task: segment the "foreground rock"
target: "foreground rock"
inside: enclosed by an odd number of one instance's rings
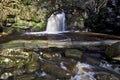
[[[0,79],[10,79],[8,78],[14,76],[16,78],[16,76],[18,76],[17,78],[19,78],[19,75],[20,77],[21,75],[21,80],[26,80],[22,78],[26,78],[22,76],[24,73],[28,73],[29,74],[34,73],[37,69],[38,71],[39,66],[37,62],[39,58],[38,54],[35,53],[35,52],[20,50],[22,49],[16,49],[12,48],[14,49],[4,49],[0,51],[0,75],[1,73]]]
[[[69,79],[71,76],[71,74],[67,71],[61,68],[56,65],[49,63],[44,63],[44,65],[42,65],[42,69],[47,73],[51,75],[56,76],[56,78],[65,79]],[[49,65],[49,66],[48,67],[48,65]]]

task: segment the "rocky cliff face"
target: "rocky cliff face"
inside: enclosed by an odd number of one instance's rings
[[[14,31],[21,32],[21,30],[24,31],[36,31],[45,30],[48,17],[55,11],[59,9],[64,9],[64,10],[66,14],[66,21],[67,29],[72,31],[76,30],[85,31],[87,26],[88,29],[89,28],[90,31],[100,32],[107,32],[114,31],[119,29],[120,28],[115,26],[118,26],[119,26],[119,12],[120,12],[119,8],[120,6],[118,5],[120,2],[117,0],[98,0],[100,1],[94,0],[55,0],[43,0],[45,1],[41,0],[1,0],[0,3],[0,20],[1,18],[0,25],[1,23],[4,28],[4,31],[10,33]],[[106,27],[110,25],[112,24],[112,26],[111,27]],[[106,7],[106,3],[107,5],[109,7]],[[113,24],[115,27],[113,29]],[[111,11],[112,9],[112,13]],[[101,24],[98,24],[99,23]],[[104,28],[104,31],[103,30]]]

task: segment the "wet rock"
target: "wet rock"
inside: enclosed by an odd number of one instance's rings
[[[56,77],[56,78],[65,79],[69,79],[71,77],[71,73],[70,73],[67,71],[54,64],[46,62],[46,64],[44,61],[44,63],[41,68],[41,69],[47,73]]]
[[[29,60],[31,61],[28,60],[16,58],[14,58],[10,59],[12,58],[0,57],[0,69],[1,69],[0,73],[6,71],[10,71],[15,75],[23,75],[25,73],[32,73],[38,70],[39,66],[39,64],[35,61],[33,61]]]
[[[65,52],[65,56],[70,58],[79,59],[80,59],[83,53],[79,50],[75,49],[67,49]]]
[[[7,79],[11,76],[14,75],[10,72],[7,72],[3,73],[0,77],[0,79],[6,80]]]
[[[39,66],[37,62],[33,61],[32,62],[28,62],[25,67],[26,69],[27,74],[28,73],[32,73],[38,70]]]
[[[35,74],[25,74],[18,76],[14,76],[14,80],[35,80]]]
[[[6,71],[11,71],[12,74],[18,76],[20,76],[24,74],[25,73],[33,73],[38,70],[39,66],[39,64],[37,62],[39,58],[39,55],[37,53],[30,51],[25,51],[20,49],[16,49],[12,48],[14,49],[5,49],[1,50],[0,57],[0,68],[2,69],[0,73],[3,71],[3,72]],[[30,80],[32,79],[28,79],[24,78],[26,79],[18,79],[21,80]]]
[[[118,60],[120,61],[120,56],[116,56],[118,57],[113,57],[113,59]]]
[[[52,59],[52,58],[56,59],[61,57],[60,53],[43,53],[42,56],[43,58],[48,59]]]
[[[42,56],[43,58],[48,59],[52,57],[52,54],[46,53],[45,52]]]
[[[84,55],[82,56],[82,60],[80,61],[85,61],[83,62],[88,63],[92,65],[99,65],[101,60],[102,59],[98,56],[101,56],[97,53],[98,54],[91,54],[93,55],[95,56],[90,56],[92,55],[88,53],[90,55]]]
[[[36,79],[37,80],[56,80],[56,78],[52,76],[48,75],[44,76],[42,76]]]
[[[60,62],[60,67],[65,70],[70,71],[68,72],[74,73],[75,69],[75,68],[77,61],[76,61],[73,59],[65,59]]]
[[[35,61],[36,63],[39,59],[39,54],[38,54],[34,52],[30,51],[28,52],[29,54],[29,60],[31,61]]]
[[[37,62],[33,61],[28,61],[30,62],[26,61],[28,62],[22,63],[24,64],[20,66],[22,67],[18,67],[17,65],[17,68],[13,70],[12,70],[14,74],[14,75],[21,76],[21,75],[33,73],[38,70],[39,66],[39,64]]]
[[[21,49],[10,48],[8,49],[4,49],[0,51],[0,56],[14,58],[26,59],[31,60],[35,60],[35,61],[39,59],[39,55],[37,53],[30,51],[28,51],[28,52]]]
[[[105,52],[106,55],[110,57],[116,57],[120,56],[120,42],[116,42],[118,43],[115,43],[108,47],[107,48]]]
[[[97,80],[119,80],[114,74],[106,73],[102,72],[94,75]]]
[[[0,57],[0,62],[1,66],[0,67],[3,68],[10,68],[16,65],[15,64],[15,63],[12,59],[4,57]]]
[[[10,48],[12,49],[4,49],[0,51],[0,55],[6,57],[14,57],[25,58],[25,59],[29,57],[29,53],[22,51],[24,50],[18,49]]]
[[[104,45],[100,46],[86,46],[85,48],[86,50],[97,51],[101,51],[106,49],[106,46]]]
[[[15,69],[13,72],[13,74],[18,75],[23,75],[25,73],[25,69],[21,67],[22,68]]]

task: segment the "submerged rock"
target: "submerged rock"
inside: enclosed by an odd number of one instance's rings
[[[67,49],[65,52],[65,56],[70,58],[79,59],[80,59],[83,53],[79,50],[75,49]]]
[[[34,80],[35,78],[35,74],[22,74],[24,75],[17,76],[16,75],[14,79],[17,80]]]
[[[75,72],[75,68],[77,61],[73,59],[65,59],[60,62],[60,66],[61,68],[70,72],[73,73]]]
[[[42,70],[51,75],[57,77],[55,78],[65,79],[69,79],[71,77],[71,73],[70,73],[67,71],[54,64],[46,62],[46,64],[44,61],[44,63],[41,67]]]
[[[42,76],[36,79],[37,80],[55,80],[57,79],[53,76],[47,75],[43,76]]]

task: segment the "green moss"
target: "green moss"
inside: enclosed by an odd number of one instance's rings
[[[45,24],[44,22],[39,22],[41,23],[36,23],[35,27],[42,28],[46,25]]]
[[[14,26],[18,26],[19,29],[22,26],[27,26],[41,28],[45,27],[46,21],[50,15],[54,10],[58,10],[60,8],[64,9],[67,13],[66,15],[67,17],[68,23],[67,23],[70,28],[72,29],[73,25],[74,27],[74,22],[78,22],[77,23],[80,30],[81,23],[83,22],[83,24],[85,19],[84,12],[84,10],[82,14],[82,11],[78,9],[83,7],[82,6],[84,6],[84,4],[82,5],[81,2],[83,1],[77,0],[61,0],[63,1],[59,0],[2,0],[2,1],[0,0],[0,18],[3,22],[7,20],[9,18],[6,16],[10,14],[15,16],[15,22],[16,23],[12,24],[12,28]],[[72,13],[74,17],[69,17],[71,16],[71,12]],[[86,14],[87,16],[87,11]],[[3,8],[4,6],[4,10]],[[78,4],[80,5],[77,5]],[[78,28],[77,29],[78,31]]]
[[[34,27],[36,23],[34,21],[30,21],[28,24],[29,26]]]

